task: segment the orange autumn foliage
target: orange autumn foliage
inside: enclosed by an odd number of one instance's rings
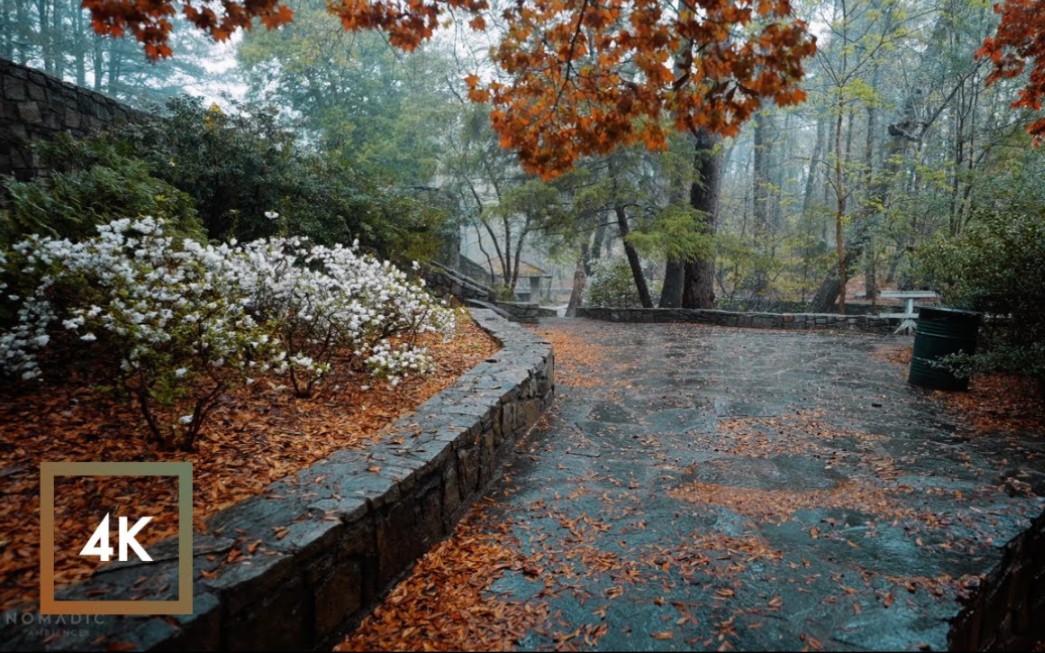
[[[1020,91],[1018,99],[1012,103],[1012,107],[1040,111],[1045,93],[1045,3],[1041,0],[1006,0],[993,8],[1002,18],[995,36],[986,39],[976,55],[981,58],[989,58],[995,67],[986,80],[990,85],[1000,79],[1014,78],[1030,67],[1027,85]],[[1045,117],[1028,124],[1027,131],[1034,137],[1035,145],[1040,145],[1045,139]]]
[[[525,170],[549,179],[567,170],[582,156],[608,153],[620,145],[642,143],[652,149],[664,149],[670,129],[731,135],[769,98],[782,106],[802,101],[803,60],[815,52],[815,42],[803,21],[792,18],[790,0],[547,0],[509,3],[498,17],[489,16],[488,0],[330,0],[328,7],[346,30],[381,29],[394,46],[411,51],[432,35],[445,14],[457,11],[468,15],[471,29],[486,30],[489,17],[499,22],[501,40],[490,54],[504,80],[466,77],[472,101],[492,104],[491,118],[503,147],[516,151]],[[91,10],[96,32],[118,36],[131,31],[152,59],[171,56],[168,40],[175,1],[190,21],[220,41],[237,29],[249,29],[255,16],[271,29],[291,20],[293,12],[276,0],[86,0],[83,5]]]
[[[82,6],[91,12],[93,28],[97,34],[118,37],[130,32],[143,45],[146,55],[153,60],[171,57],[172,53],[168,43],[173,25],[170,18],[175,14],[174,0],[83,0]],[[238,29],[250,29],[256,17],[270,30],[288,23],[293,19],[293,11],[278,0],[181,0],[182,13],[189,22],[218,41],[225,41]]]
[[[768,97],[785,106],[805,99],[797,85],[803,76],[802,60],[815,52],[815,44],[803,21],[792,19],[789,0],[690,0],[677,4],[654,0],[553,0],[533,5],[519,3],[504,12],[509,27],[491,56],[511,82],[482,84],[475,77],[468,79],[474,101],[489,101],[494,107],[491,117],[503,147],[517,151],[525,169],[548,179],[569,168],[582,156],[608,153],[621,144],[643,143],[651,149],[665,148],[668,130],[705,131],[732,136]]]

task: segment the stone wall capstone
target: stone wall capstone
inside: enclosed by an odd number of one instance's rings
[[[57,133],[66,132],[78,137],[128,121],[143,118],[145,114],[106,96],[47,75],[42,72],[0,58],[0,176],[11,175],[18,179],[25,180],[36,176],[42,169],[31,148],[31,143],[36,140],[53,138]]]

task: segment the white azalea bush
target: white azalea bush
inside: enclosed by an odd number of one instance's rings
[[[287,355],[279,368],[288,375],[297,395],[308,396],[318,382],[333,369],[335,357],[357,369],[364,369],[395,384],[408,375],[429,372],[433,363],[426,350],[415,345],[418,335],[436,331],[448,337],[454,333],[453,313],[433,299],[421,282],[412,283],[404,272],[389,264],[358,252],[358,242],[351,247],[311,245],[303,238],[258,240],[243,247],[236,273],[237,283],[252,296],[252,312],[273,325],[280,344]]]
[[[37,235],[16,244],[13,248],[22,265],[21,274],[37,282],[23,300],[15,327],[0,337],[5,371],[27,380],[41,377],[40,357],[49,345],[78,349],[88,359],[101,361],[116,388],[126,392],[139,406],[153,437],[168,446],[190,449],[204,421],[229,385],[268,368],[277,353],[265,324],[257,322],[247,310],[249,299],[241,288],[227,282],[232,250],[229,246],[206,247],[187,239],[177,246],[158,220],[147,218],[137,220],[121,219],[100,227],[97,237],[77,243]]]
[[[358,253],[357,248],[312,246],[300,239],[281,239],[245,244],[202,245],[189,239],[175,242],[156,219],[119,220],[100,227],[98,236],[80,243],[36,236],[14,245],[12,258],[25,291],[8,297],[19,305],[13,325],[0,333],[0,372],[26,380],[38,379],[50,349],[71,347],[88,359],[103,361],[120,388],[137,402],[154,438],[169,446],[191,449],[205,419],[227,389],[269,372],[286,376],[299,395],[306,395],[340,363],[396,383],[408,374],[429,372],[432,360],[415,339],[426,331],[452,335],[454,315],[394,267]]]

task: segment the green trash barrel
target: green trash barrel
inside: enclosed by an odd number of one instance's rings
[[[979,313],[954,309],[924,307],[919,309],[913,351],[908,380],[911,384],[940,390],[968,390],[969,378],[959,378],[946,368],[934,366],[931,362],[940,360],[949,355],[961,352],[970,355],[975,353],[977,336],[981,317]]]

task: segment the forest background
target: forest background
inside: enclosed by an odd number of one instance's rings
[[[569,152],[569,167],[525,158],[526,147],[506,136],[498,84],[519,83],[504,65],[503,37],[512,33],[508,14],[489,7],[480,31],[468,3],[450,3],[462,11],[439,16],[443,28],[416,50],[395,32],[346,31],[346,16],[333,16],[316,0],[293,4],[293,20],[278,11],[262,18],[278,30],[253,29],[218,47],[180,17],[152,62],[135,40],[94,36],[89,12],[74,0],[0,0],[0,56],[176,119],[166,138],[123,134],[109,154],[50,154],[69,168],[144,165],[135,172],[190,194],[209,238],[252,238],[286,230],[333,242],[358,238],[374,251],[396,259],[437,258],[448,236],[462,239],[462,248],[511,296],[530,262],[551,271],[553,282],[544,299],[564,303],[575,272],[593,280],[588,301],[619,305],[755,308],[785,306],[814,311],[846,311],[846,301],[874,304],[881,289],[933,288],[953,304],[1014,316],[1029,326],[1004,364],[1041,374],[1045,237],[1045,157],[1026,129],[1040,115],[1011,106],[1028,81],[1028,72],[999,78],[983,43],[998,31],[999,18],[991,3],[980,0],[802,0],[788,7],[817,45],[791,40],[783,57],[801,63],[794,90],[770,89],[730,128],[644,134]],[[8,181],[11,241],[51,218],[35,213],[57,186],[53,180],[27,183]],[[212,102],[181,98],[221,87],[240,99]],[[625,85],[650,73],[635,62],[614,69]],[[757,21],[729,27],[730,40],[757,37]],[[259,173],[245,186],[235,174],[247,166]],[[165,166],[175,151],[192,163]],[[233,32],[218,25],[210,35],[227,38]],[[278,209],[281,219],[275,224],[264,213]],[[762,24],[781,17],[769,10]],[[198,126],[220,123],[210,134]]]

